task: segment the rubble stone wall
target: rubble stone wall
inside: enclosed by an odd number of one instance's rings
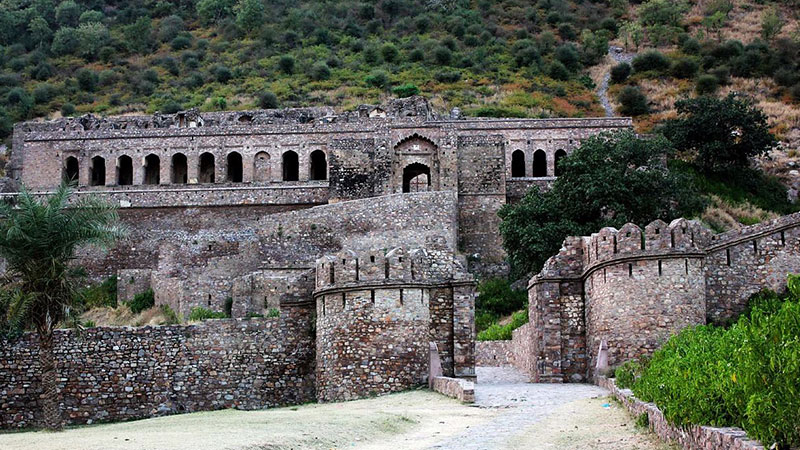
[[[215,320],[189,325],[132,328],[124,327],[102,327],[86,329],[80,337],[68,330],[57,330],[55,350],[60,379],[61,406],[66,423],[73,424],[126,420],[178,413],[230,408],[253,409],[308,402],[314,400],[314,344],[311,332],[311,312],[307,306],[285,306],[279,318],[239,320]],[[19,340],[0,344],[0,415],[2,428],[18,428],[37,425],[40,388],[37,335],[27,333]]]

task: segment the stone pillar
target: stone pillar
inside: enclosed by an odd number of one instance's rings
[[[111,155],[106,158],[105,163],[106,176],[105,181],[105,186],[111,186],[116,185],[117,181],[116,179],[117,175],[117,159]]]
[[[248,147],[242,153],[242,183],[249,183],[253,182],[254,178],[254,171],[255,157]]]
[[[187,184],[197,184],[199,176],[199,155],[195,152],[188,152],[187,155]]]
[[[456,377],[462,377],[475,378],[475,325],[474,321],[475,311],[475,284],[471,282],[465,282],[453,286],[453,312],[454,371]]]
[[[160,165],[159,184],[163,185],[167,185],[172,184],[172,178],[171,173],[172,165],[172,161],[170,156],[165,156],[160,159]]]

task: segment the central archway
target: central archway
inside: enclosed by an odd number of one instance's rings
[[[429,166],[419,163],[412,163],[404,168],[403,173],[402,192],[406,193],[413,192],[424,192],[430,190],[431,180],[431,172]]]

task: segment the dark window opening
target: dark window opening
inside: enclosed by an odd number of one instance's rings
[[[283,181],[298,181],[299,177],[299,165],[298,154],[293,151],[286,151],[282,156],[282,169]]]
[[[95,156],[91,161],[90,176],[90,186],[104,186],[106,182],[106,176],[105,159],[99,156]]]
[[[520,150],[517,150],[512,153],[511,176],[516,178],[517,177],[525,177],[525,157],[524,152]]]
[[[403,179],[402,192],[406,193],[415,192],[424,192],[430,190],[430,168],[424,164],[414,163],[406,167],[403,172]]]
[[[326,155],[322,150],[317,150],[312,152],[310,156],[310,180],[327,180],[327,164]]]
[[[77,182],[79,178],[79,165],[77,157],[69,156],[65,161],[63,172],[63,180],[67,182]]]
[[[126,155],[118,157],[117,166],[117,185],[133,185],[133,167],[132,158]]]
[[[567,152],[562,149],[556,151],[554,158],[554,176],[562,176],[561,161],[562,159],[567,156]]]
[[[160,183],[160,161],[159,157],[153,154],[149,154],[145,159],[145,171],[144,184],[151,185],[156,185]]]
[[[227,155],[227,181],[236,183],[238,182],[242,182],[243,173],[242,160],[242,156],[237,152],[233,152]]]
[[[542,150],[538,150],[534,153],[533,162],[533,177],[547,177],[547,160],[546,153]]]
[[[215,183],[215,159],[213,154],[209,153],[204,153],[200,155],[199,165],[198,182],[201,183]]]
[[[183,153],[178,153],[172,156],[171,182],[174,184],[186,184],[188,181],[188,163],[187,158]]]

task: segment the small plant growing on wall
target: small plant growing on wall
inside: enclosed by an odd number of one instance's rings
[[[267,317],[273,318],[281,316],[280,315],[280,310],[277,308],[270,308],[268,312]]]

